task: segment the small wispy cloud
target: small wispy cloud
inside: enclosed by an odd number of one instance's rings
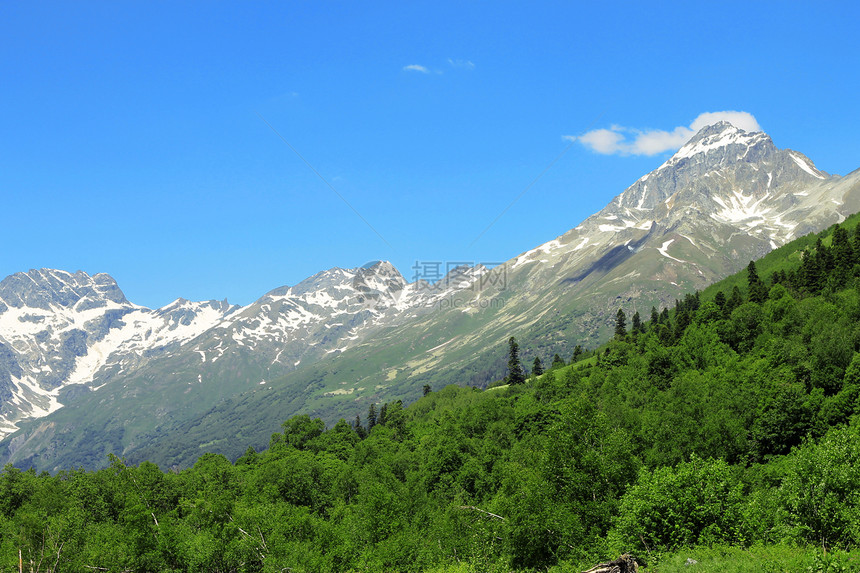
[[[751,113],[740,111],[703,112],[688,126],[679,126],[670,131],[662,130],[643,130],[616,125],[601,129],[592,130],[580,136],[563,136],[570,141],[577,141],[599,154],[642,155],[652,156],[667,151],[677,150],[702,128],[720,121],[727,121],[736,127],[745,131],[761,131],[760,125]]]
[[[431,72],[427,67],[417,64],[411,64],[403,67],[402,69],[405,71],[411,71],[423,73],[427,74]]]
[[[452,67],[457,68],[471,70],[475,68],[475,64],[469,60],[456,59],[448,58],[448,62]]]

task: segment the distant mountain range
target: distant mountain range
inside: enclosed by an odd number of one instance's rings
[[[604,208],[568,232],[493,269],[458,267],[437,283],[409,282],[389,263],[380,262],[353,269],[330,269],[291,287],[279,287],[245,308],[218,301],[192,302],[181,299],[156,311],[129,303],[112,277],[43,269],[12,275],[0,282],[0,433],[7,436],[0,446],[2,461],[51,470],[78,465],[101,466],[107,452],[179,467],[192,463],[204,450],[236,455],[250,445],[260,448],[283,420],[296,413],[311,413],[330,421],[366,412],[369,403],[417,396],[422,386],[452,383],[483,385],[504,375],[504,341],[512,334],[520,340],[524,357],[568,355],[574,344],[594,345],[608,337],[617,308],[638,309],[642,314],[722,278],[796,237],[822,229],[860,210],[860,169],[842,178],[822,172],[803,153],[777,149],[767,134],[744,132],[724,122],[705,127],[659,168],[639,179]]]

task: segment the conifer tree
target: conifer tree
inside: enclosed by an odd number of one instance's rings
[[[572,363],[576,363],[579,359],[583,352],[581,345],[576,345],[574,349],[572,359]]]
[[[377,412],[375,404],[371,403],[369,407],[368,416],[368,433],[376,425],[378,421],[377,416]]]
[[[632,333],[640,333],[644,332],[644,330],[639,313],[636,310],[632,318]]]
[[[616,315],[615,337],[618,339],[622,339],[626,338],[627,334],[626,325],[626,318],[625,314],[622,309],[619,309]]]
[[[735,285],[732,290],[732,292],[726,303],[724,307],[724,315],[727,319],[730,316],[733,310],[743,304],[744,300],[739,288]]]
[[[695,294],[687,293],[681,303],[681,308],[689,313],[695,312],[700,306],[700,298],[699,291],[696,291]]]
[[[675,339],[680,339],[684,332],[691,322],[690,314],[685,310],[683,310],[676,315],[675,335]]]
[[[509,349],[508,370],[507,383],[513,385],[525,383],[525,375],[518,354],[518,345],[514,337],[512,335],[509,340]]]
[[[802,254],[802,262],[798,274],[799,285],[802,290],[808,293],[816,293],[820,290],[824,274],[820,258],[817,253],[812,253],[806,250]]]
[[[833,234],[831,251],[833,256],[835,271],[834,275],[836,280],[836,284],[840,286],[845,285],[856,262],[855,253],[847,232],[843,227],[837,227]]]
[[[824,246],[821,237],[818,237],[815,247],[815,254],[818,261],[819,268],[827,275],[834,267],[834,260],[829,248]]]
[[[356,417],[353,426],[356,433],[360,439],[364,439],[367,435],[367,431],[362,425],[360,415],[356,415]]]
[[[749,300],[756,303],[761,304],[765,302],[767,298],[767,289],[765,285],[759,277],[757,271],[754,261],[751,260],[747,268],[748,278]]]
[[[536,376],[542,375],[544,371],[539,357],[536,356],[534,360],[533,365],[532,373]]]
[[[553,358],[553,359],[551,367],[552,369],[556,369],[562,367],[566,365],[565,362],[558,353],[556,353]]]

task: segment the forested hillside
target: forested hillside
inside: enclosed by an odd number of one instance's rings
[[[819,235],[798,240],[701,293],[689,293],[671,309],[619,309],[615,338],[602,348],[578,353],[573,363],[540,356],[548,371],[485,390],[452,386],[433,390],[406,408],[399,401],[376,406],[330,428],[304,415],[287,420],[263,453],[250,449],[235,462],[207,453],[189,470],[165,473],[152,463],[131,466],[114,457],[109,468],[93,472],[71,469],[52,476],[7,466],[0,477],[0,567],[17,571],[20,553],[26,571],[491,571],[534,570],[577,571],[631,551],[650,570],[685,569],[682,558],[696,558],[700,570],[728,570],[719,560],[737,562],[742,570],[856,570],[860,528],[860,357],[860,240],[856,217]],[[523,353],[522,362],[533,369],[534,357]],[[513,344],[497,350],[506,356]]]

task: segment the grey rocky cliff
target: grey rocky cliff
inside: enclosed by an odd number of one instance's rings
[[[79,310],[86,310],[103,306],[108,302],[124,305],[129,304],[124,295],[113,278],[106,274],[101,273],[91,277],[82,271],[72,274],[67,272],[48,269],[31,270],[27,273],[16,273],[5,278],[0,284],[0,301],[6,306],[16,308],[28,307],[33,309],[50,310],[52,305]]]
[[[0,436],[13,432],[21,421],[44,416],[62,407],[69,398],[118,383],[118,395],[139,392],[143,382],[158,377],[159,384],[196,387],[212,396],[229,395],[290,372],[302,363],[343,351],[377,330],[432,310],[432,301],[457,287],[451,283],[433,290],[419,283],[410,285],[391,263],[378,261],[353,270],[336,268],[320,272],[292,287],[278,287],[245,308],[222,301],[192,302],[181,298],[160,309],[151,310],[131,304],[110,276],[43,269],[12,275],[0,283],[4,305],[0,314]],[[199,400],[199,407],[206,407],[207,400]]]

